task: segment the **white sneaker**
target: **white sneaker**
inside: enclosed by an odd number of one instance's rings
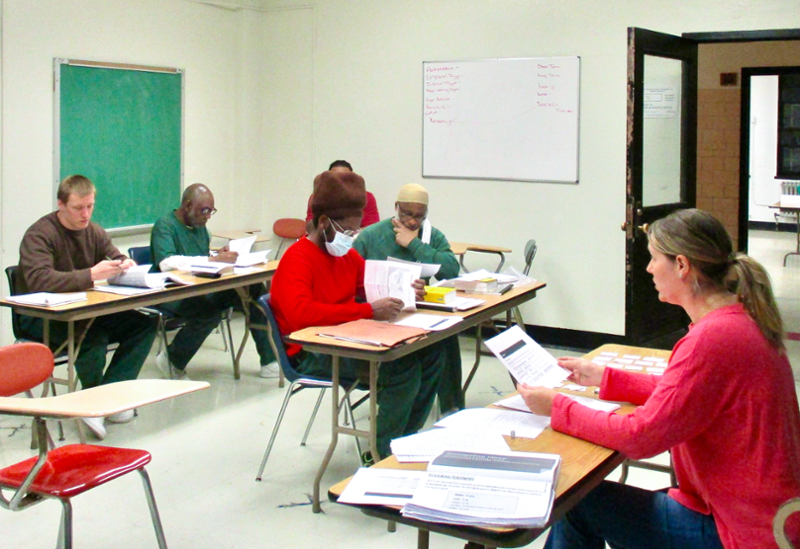
[[[100,417],[96,418],[92,417],[83,417],[85,418],[80,418],[88,428],[95,436],[99,440],[103,440],[106,436],[106,430],[104,426],[104,418]]]
[[[190,380],[190,379],[184,370],[179,369],[172,364],[169,360],[166,351],[160,351],[156,357],[156,363],[163,376],[165,379],[184,380]]]
[[[119,413],[108,416],[106,418],[107,421],[118,424],[130,422],[134,417],[134,410],[130,409]]]
[[[280,368],[277,362],[273,362],[269,364],[261,366],[259,376],[262,378],[278,378],[279,376]]]

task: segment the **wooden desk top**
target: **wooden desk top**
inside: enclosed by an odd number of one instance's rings
[[[15,397],[0,397],[0,414],[34,416],[52,418],[103,417],[189,393],[208,388],[210,383],[196,381],[154,380],[133,380],[114,383],[56,396],[39,398]]]
[[[267,242],[271,240],[270,236],[261,234],[259,230],[222,230],[220,231],[213,231],[212,236],[230,240],[245,238],[255,235],[256,237],[255,243]]]
[[[87,300],[54,307],[44,307],[20,304],[0,298],[0,306],[11,307],[23,314],[53,320],[80,320],[157,304],[244,286],[267,280],[272,276],[277,268],[278,261],[271,261],[266,264],[255,266],[252,271],[244,274],[229,274],[216,279],[197,277],[186,271],[173,271],[182,279],[190,284],[183,286],[174,286],[164,289],[131,296],[127,296],[92,290],[87,290]]]
[[[512,253],[511,249],[503,247],[491,246],[486,245],[451,241],[449,242],[451,249],[455,255],[463,255],[468,251],[474,251],[478,252],[502,254],[507,253]]]
[[[563,459],[556,485],[556,497],[550,523],[557,520],[570,508],[596,485],[595,480],[604,478],[625,459],[619,452],[555,431],[548,426],[536,439],[504,437],[512,450],[560,454]],[[432,523],[403,519],[399,512],[400,507],[357,505],[366,514],[383,518],[391,518],[430,530],[496,547],[515,547],[528,544],[540,534],[543,529],[500,528],[480,528]],[[583,358],[591,359],[604,352],[669,358],[669,351],[613,344],[606,344],[588,353]],[[392,455],[373,466],[383,468],[426,470],[428,463],[400,463]],[[346,479],[329,488],[329,498],[334,501],[340,496],[350,479]],[[627,403],[621,403],[621,408],[615,412],[621,414],[631,413],[636,407]],[[591,397],[594,393],[576,392],[574,394]],[[561,389],[565,393],[572,392]]]
[[[451,312],[428,310],[418,312],[446,316],[461,316],[464,320],[445,330],[428,333],[426,338],[392,348],[383,348],[331,339],[318,336],[320,327],[311,327],[291,333],[286,339],[290,342],[302,345],[310,351],[371,360],[389,361],[406,355],[420,348],[465,330],[504,311],[535,297],[537,291],[545,287],[546,283],[539,281],[534,281],[526,285],[515,288],[502,295],[474,294],[459,292],[459,296],[472,297],[485,300],[485,305],[466,311]],[[414,313],[402,313],[406,316]]]

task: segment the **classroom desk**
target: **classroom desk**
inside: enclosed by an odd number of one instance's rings
[[[484,253],[495,254],[499,256],[499,263],[494,272],[499,273],[505,261],[505,254],[513,252],[509,248],[468,243],[458,242],[449,242],[451,249],[455,255],[459,257],[459,262],[464,272],[470,272],[464,263],[464,257],[468,251],[472,251],[480,253]]]
[[[368,437],[373,456],[378,456],[376,434],[377,405],[376,401],[378,368],[380,363],[395,360],[422,348],[475,326],[497,315],[536,297],[537,291],[545,287],[546,283],[535,281],[529,284],[515,288],[503,295],[469,294],[464,295],[483,299],[487,302],[480,307],[467,311],[452,313],[425,310],[425,313],[462,316],[465,320],[445,330],[428,333],[425,338],[389,349],[383,349],[324,338],[317,335],[319,327],[311,327],[290,334],[286,341],[302,345],[306,351],[332,355],[332,433],[331,442],[315,479],[314,484],[312,509],[316,513],[320,512],[319,493],[321,480],[338,442],[338,434]],[[361,359],[370,362],[370,431],[365,431],[339,425],[338,421],[339,389],[339,361],[341,357]]]
[[[785,254],[783,262],[785,268],[788,257],[792,255],[800,255],[800,207],[782,206],[779,202],[769,206],[771,208],[778,209],[780,213],[794,216],[797,224],[797,239],[795,251]]]
[[[67,385],[70,392],[75,391],[76,381],[74,365],[83,336],[94,318],[106,315],[135,309],[231,289],[236,290],[243,302],[246,321],[249,327],[249,294],[243,289],[249,285],[270,280],[277,267],[278,261],[271,261],[264,265],[257,266],[255,271],[247,274],[230,274],[217,279],[194,277],[189,272],[175,271],[182,279],[190,283],[184,286],[175,286],[165,289],[132,296],[125,296],[93,290],[87,291],[87,300],[55,307],[43,307],[20,304],[0,298],[0,306],[11,307],[18,313],[44,319],[45,342],[48,342],[49,321],[62,321],[68,323],[68,338],[66,343],[68,355],[68,374]],[[246,329],[234,362],[234,378],[240,379],[239,362],[250,331]],[[75,321],[90,320],[82,334],[75,334]]]
[[[625,456],[618,452],[553,430],[549,427],[535,439],[504,437],[512,450],[551,453],[557,453],[563,458],[556,486],[556,496],[548,524],[541,528],[487,528],[442,524],[411,519],[401,516],[398,506],[354,505],[367,515],[412,526],[418,528],[418,549],[427,549],[429,545],[429,533],[435,532],[466,540],[470,549],[502,547],[520,547],[530,543],[574,506],[624,461]],[[591,359],[605,352],[669,358],[669,351],[609,344],[600,347],[584,356]],[[378,467],[423,470],[427,468],[427,463],[399,463],[393,455],[374,465]],[[346,479],[330,488],[329,499],[335,503],[350,480]],[[628,414],[634,409],[634,405],[624,404],[617,413]],[[583,396],[594,396],[590,393],[575,392]]]
[[[255,243],[267,242],[271,240],[271,237],[266,235],[262,235],[259,230],[228,230],[226,231],[213,231],[212,236],[229,240],[232,240],[249,237],[255,235],[256,237]]]

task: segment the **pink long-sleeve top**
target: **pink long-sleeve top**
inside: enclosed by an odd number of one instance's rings
[[[740,303],[712,311],[690,327],[690,332],[676,344],[664,376],[640,374],[612,368],[605,368],[600,391],[601,399],[631,402],[640,406],[630,416],[594,411],[560,395],[555,398],[552,413],[552,428],[620,451],[632,458],[650,457],[671,449],[679,488],[670,490],[669,495],[688,508],[714,517],[723,545],[728,549],[750,547],[775,547],[771,521],[782,503],[800,495],[800,414],[791,367],[785,353],[771,346]],[[800,519],[795,515],[788,521],[787,530],[796,547],[800,539]]]

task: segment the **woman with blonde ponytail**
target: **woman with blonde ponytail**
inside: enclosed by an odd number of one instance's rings
[[[734,253],[730,239],[722,224],[707,212],[690,209],[679,211],[653,223],[648,230],[650,261],[648,268],[661,301],[681,306],[693,321],[688,334],[675,345],[664,375],[649,375],[601,366],[582,359],[561,358],[558,363],[571,372],[570,380],[583,385],[599,385],[601,399],[632,402],[640,407],[626,416],[592,410],[548,388],[517,386],[533,413],[551,416],[551,428],[615,449],[634,459],[651,457],[671,449],[679,487],[656,492],[604,481],[552,528],[545,548],[603,548],[606,541],[613,548],[752,548],[775,547],[771,522],[781,504],[800,495],[800,414],[792,372],[783,343],[783,327],[766,270],[747,255]],[[787,522],[786,530],[795,547],[800,547],[800,520],[796,515]]]

